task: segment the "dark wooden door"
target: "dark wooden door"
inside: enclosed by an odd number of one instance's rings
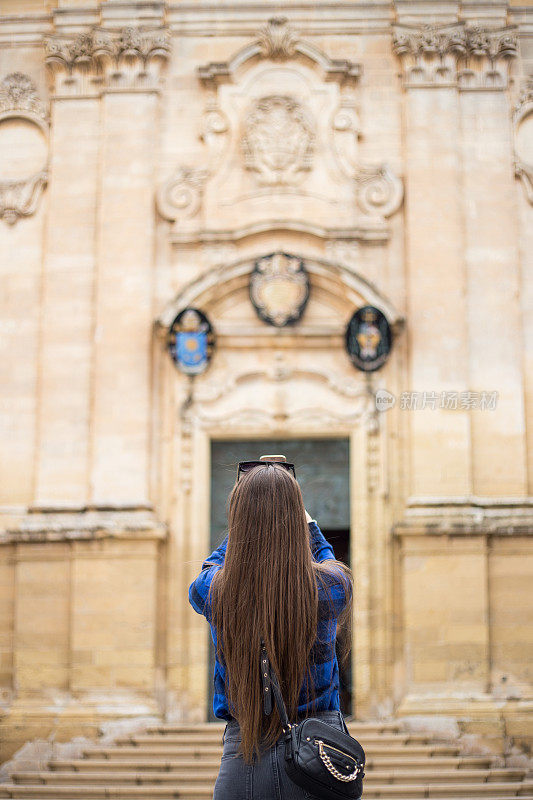
[[[332,546],[336,557],[350,566],[350,549],[349,440],[345,438],[321,439],[213,440],[211,444],[211,551],[219,545],[227,531],[226,500],[236,478],[237,465],[240,460],[252,460],[268,453],[283,453],[295,465],[297,478],[301,488],[307,510],[317,521],[322,531]],[[347,717],[352,713],[351,678],[350,658],[345,668],[340,668],[340,708]],[[213,694],[214,647],[210,636],[209,642],[208,703],[208,720],[215,721],[212,707]],[[339,629],[338,639],[345,634]]]

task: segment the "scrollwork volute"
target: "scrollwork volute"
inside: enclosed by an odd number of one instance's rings
[[[359,206],[366,215],[388,218],[400,208],[403,198],[403,182],[395,175],[387,164],[382,164],[375,166],[371,165],[360,167],[356,176],[356,193]]]
[[[176,229],[180,229],[200,212],[202,203],[202,198],[205,182],[208,176],[208,170],[197,168],[179,167],[173,176],[160,187],[156,194],[156,205],[161,216],[168,220],[173,222]]]
[[[2,155],[0,162],[0,217],[9,224],[15,224],[20,218],[35,213],[42,193],[48,181],[48,133],[49,119],[47,110],[37,95],[36,86],[28,75],[19,72],[15,72],[5,76],[0,85],[0,151]]]

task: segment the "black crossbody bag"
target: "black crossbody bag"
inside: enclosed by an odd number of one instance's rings
[[[289,723],[286,709],[277,677],[270,663],[263,639],[261,639],[261,673],[263,684],[264,713],[269,716],[272,711],[272,694],[275,700],[283,727],[285,746],[285,770],[292,781],[323,800],[358,800],[362,797],[365,760],[365,750],[358,741],[350,735],[343,718],[344,732],[316,717],[307,717],[297,724]]]

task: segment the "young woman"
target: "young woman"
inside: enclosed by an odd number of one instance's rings
[[[275,701],[270,716],[264,713],[260,655],[262,638],[273,670],[277,673],[290,722],[297,722],[308,716],[316,716],[343,729],[344,720],[339,703],[339,670],[335,647],[337,629],[350,617],[354,582],[351,570],[335,558],[333,550],[305,508],[300,487],[293,475],[279,462],[264,462],[242,475],[228,496],[228,533],[218,548],[203,562],[201,572],[189,587],[189,600],[194,609],[208,619],[215,648],[214,715],[226,720],[221,763],[215,786],[214,800],[276,800],[313,798],[312,794],[293,783],[285,772],[282,727]],[[340,663],[347,659],[351,645],[351,635],[346,636]]]

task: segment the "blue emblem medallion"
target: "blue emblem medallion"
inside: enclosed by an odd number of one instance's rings
[[[183,373],[192,375],[202,373],[206,368],[211,356],[214,344],[214,335],[209,321],[203,312],[193,308],[186,308],[176,317],[169,330],[168,339],[168,348],[173,359],[178,367]]]

